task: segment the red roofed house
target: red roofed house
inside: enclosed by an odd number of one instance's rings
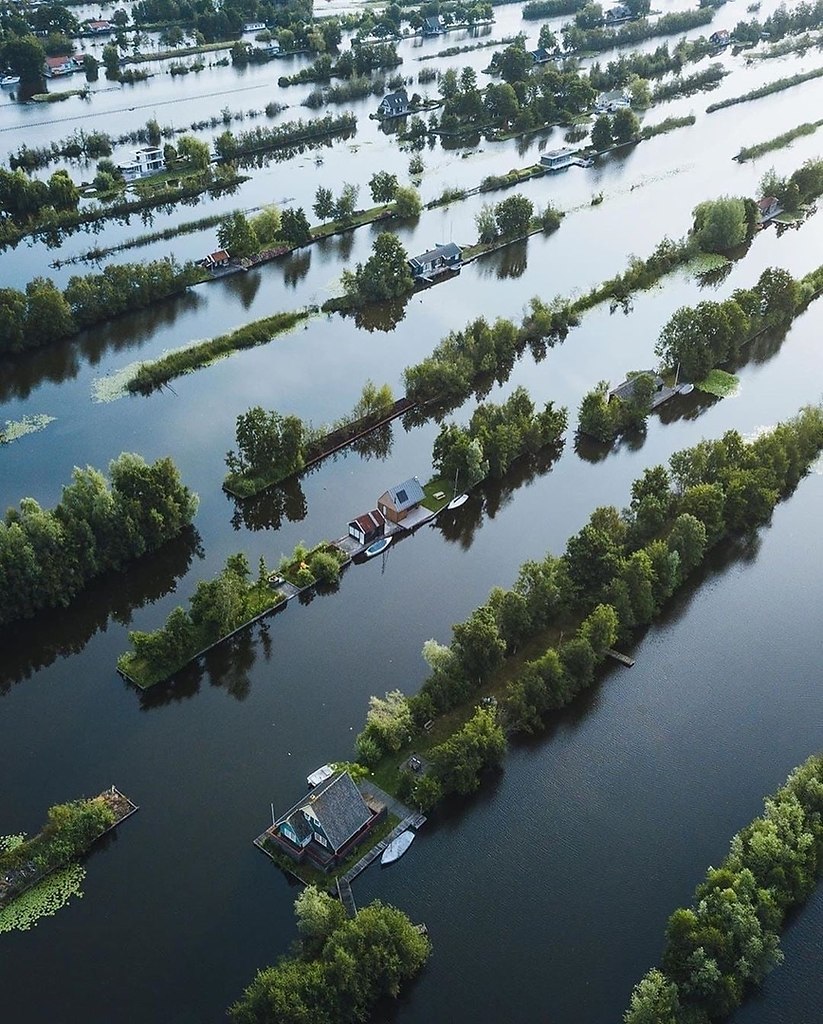
[[[781,211],[778,199],[772,196],[766,196],[757,201],[757,204],[760,215],[761,223],[766,221],[778,215]]]
[[[355,518],[348,523],[348,534],[361,544],[367,544],[382,535],[386,518],[376,509]]]
[[[46,56],[43,69],[45,75],[49,77],[56,77],[70,74],[81,69],[81,64],[73,57],[69,55],[63,55],[61,56]]]
[[[230,260],[230,255],[227,250],[223,249],[211,253],[203,259],[202,264],[206,269],[212,269],[218,267],[226,266]]]

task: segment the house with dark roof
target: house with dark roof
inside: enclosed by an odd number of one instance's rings
[[[553,60],[553,56],[544,47],[539,47],[536,49],[531,51],[527,51],[528,55],[532,60],[535,65],[547,63]]]
[[[631,9],[627,6],[622,4],[618,4],[605,11],[604,18],[605,25],[613,25],[632,19],[632,14]]]
[[[761,224],[773,218],[782,212],[778,199],[773,196],[767,196],[758,200],[757,203]]]
[[[230,261],[230,253],[225,249],[219,249],[207,255],[202,262],[202,266],[206,269],[213,269],[226,266]]]
[[[462,250],[456,243],[450,242],[436,247],[418,256],[412,258],[407,262],[413,277],[417,279],[431,278],[450,270],[459,270],[462,265]]]
[[[345,859],[386,815],[386,807],[372,799],[367,802],[349,774],[344,771],[336,773],[318,785],[276,821],[268,833],[284,853],[299,864],[308,863],[324,871],[331,871]]]
[[[384,533],[385,518],[378,508],[352,519],[348,524],[348,534],[361,544],[370,543]]]
[[[617,398],[624,402],[629,402],[633,400],[635,395],[635,389],[638,378],[646,376],[651,378],[653,383],[653,397],[664,389],[664,380],[652,370],[646,370],[635,374],[612,389],[608,393],[608,401]]]
[[[720,30],[713,33],[709,36],[709,42],[712,47],[717,48],[727,47],[730,43],[730,34],[728,30]]]
[[[425,494],[418,478],[413,477],[383,493],[378,500],[378,509],[385,519],[394,523],[400,523],[424,500]]]
[[[409,98],[405,90],[401,89],[397,91],[387,94],[382,100],[378,107],[376,116],[380,119],[388,119],[407,115],[410,111]]]
[[[434,36],[445,32],[445,24],[442,15],[435,15],[424,18],[422,26],[422,32],[424,36]]]

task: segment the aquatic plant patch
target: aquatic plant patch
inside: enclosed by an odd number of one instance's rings
[[[715,368],[701,381],[695,384],[697,389],[720,398],[734,396],[739,392],[740,381],[738,377],[720,369]]]
[[[26,931],[37,925],[42,918],[54,915],[67,904],[72,897],[83,898],[81,887],[86,874],[85,869],[77,863],[73,863],[47,877],[19,896],[0,910],[0,934],[12,931]]]
[[[25,436],[43,430],[56,418],[45,414],[36,414],[34,415],[27,415],[16,421],[6,420],[5,426],[0,432],[0,445],[8,444]]]

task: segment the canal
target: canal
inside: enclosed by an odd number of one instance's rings
[[[417,689],[426,675],[419,649],[429,636],[441,640],[497,585],[510,585],[522,561],[562,547],[598,504],[627,505],[633,478],[679,449],[734,427],[749,436],[821,397],[820,305],[812,305],[785,337],[760,339],[739,368],[740,392],[722,402],[695,393],[651,418],[646,433],[600,453],[577,447],[573,434],[579,400],[597,381],[654,364],[654,340],[674,309],[750,285],[768,265],[803,274],[822,262],[820,213],[796,229],[763,231],[721,282],[709,288],[684,271],[634,299],[630,313],[596,309],[539,363],[525,355],[491,401],[525,385],[536,401],[567,405],[571,428],[560,459],[519,467],[499,484],[480,489],[450,522],[422,529],[377,560],[346,570],[338,591],[289,608],[166,686],[142,695],[124,685],[113,669],[131,628],[153,629],[235,550],[274,562],[298,542],[337,536],[392,483],[429,472],[437,423],[408,430],[395,423],[389,455],[369,461],[349,452],[244,510],[219,490],[236,415],[255,403],[326,423],[352,408],[367,377],[401,391],[401,371],[474,316],[519,316],[531,295],[573,294],[623,269],[631,254],[646,255],[664,234],[684,235],[695,203],[722,193],[753,195],[769,166],[786,174],[821,150],[814,135],[747,165],[731,161],[738,149],[813,118],[823,87],[816,81],[755,103],[705,116],[706,93],[651,110],[647,122],[695,111],[699,122],[595,166],[532,182],[517,191],[569,211],[558,232],[473,263],[458,276],[411,299],[393,330],[360,330],[352,319],[317,317],[294,333],[178,380],[173,392],[101,402],[99,382],[139,358],[334,294],[341,270],[367,258],[375,231],[364,229],[255,272],[202,286],[183,297],[1,366],[0,422],[42,412],[57,418],[45,430],[0,449],[0,501],[6,507],[28,494],[50,507],[76,464],[103,467],[122,450],[172,456],[202,501],[193,532],[118,578],[100,580],[67,609],[50,612],[0,637],[0,832],[36,831],[49,805],[115,784],[142,807],[88,862],[83,896],[27,932],[0,935],[0,983],[11,1019],[29,1022],[217,1022],[257,969],[286,951],[295,934],[291,906],[297,890],[250,844],[270,815],[298,799],[306,773],[326,761],[349,757],[371,693]],[[503,771],[474,798],[441,809],[393,869],[372,868],[354,883],[357,902],[386,899],[428,925],[435,951],[427,970],[396,1007],[395,1021],[567,1021],[608,1024],[619,1020],[633,983],[659,958],[666,920],[791,769],[820,747],[823,694],[819,686],[823,476],[814,471],[753,542],[725,551],[636,644],[634,669],[615,668],[538,738],[512,747]],[[308,207],[318,184],[360,181],[383,168],[407,178],[408,154],[376,130],[363,105],[356,142],[335,143],[318,165],[314,152],[256,170],[238,195],[161,217],[155,226],[289,197]],[[823,995],[816,965],[823,901],[815,896],[784,936],[787,960],[734,1023],[778,1024],[813,1019]],[[483,144],[477,152],[424,151],[423,199],[535,160],[539,141]],[[410,253],[447,239],[472,240],[480,198],[427,213],[398,231]],[[74,256],[100,239],[78,233],[58,251],[24,245],[0,259],[0,283],[21,287],[56,257]],[[811,66],[798,56],[749,66],[729,54],[731,73],[711,100]],[[149,79],[145,104],[173,98],[175,123],[187,123],[202,106],[190,74],[184,88],[174,79]],[[3,144],[11,151],[29,135],[30,109],[0,107]],[[490,50],[427,63],[429,67],[486,65]],[[181,259],[207,252],[213,236],[181,237]],[[519,8],[500,8],[494,37],[518,30]],[[107,245],[145,230],[136,220],[103,233]],[[69,99],[59,135],[68,135],[86,109]],[[114,259],[154,258],[171,251],[168,241]],[[234,69],[207,69],[215,86],[233,80]],[[276,68],[258,72],[277,99]],[[454,415],[465,421],[477,404],[474,398]],[[85,267],[54,272],[60,284]],[[718,26],[743,16],[721,11]]]

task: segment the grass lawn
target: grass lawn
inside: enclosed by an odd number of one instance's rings
[[[440,477],[434,477],[425,484],[423,486],[425,497],[421,503],[429,511],[436,512],[443,508],[455,495],[453,494],[454,482],[446,480]],[[436,495],[442,493],[445,497],[437,498]]]
[[[312,240],[317,240],[328,237],[341,231],[356,228],[380,219],[394,213],[394,204],[386,204],[355,213],[351,219],[330,221],[316,226],[311,229]]]

